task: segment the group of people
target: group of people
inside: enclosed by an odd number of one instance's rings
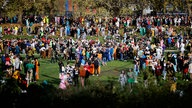
[[[0,43],[1,63],[1,69],[6,78],[13,78],[26,85],[26,87],[32,82],[37,82],[35,81],[39,80],[39,68],[40,64],[37,57],[36,59],[34,56],[34,51],[29,45],[29,43],[27,46],[26,40],[14,39],[9,39],[3,40],[5,39],[0,39]],[[24,71],[24,75],[21,74],[22,69]],[[24,56],[21,56],[21,54],[24,54]],[[5,77],[3,76],[2,76],[0,77]]]
[[[5,40],[1,39],[0,46],[0,51],[8,54],[11,52],[17,55],[21,53],[26,54],[29,59],[34,59],[34,53],[39,53],[41,58],[50,58],[52,63],[59,62],[59,67],[60,73],[59,77],[61,80],[61,88],[65,88],[71,84],[67,79],[73,79],[72,84],[77,85],[77,80],[75,76],[79,76],[81,79],[81,84],[84,88],[87,77],[90,75],[95,75],[99,76],[100,72],[100,66],[104,66],[108,64],[106,63],[113,60],[134,60],[134,65],[130,71],[132,71],[133,75],[129,72],[128,76],[132,79],[128,78],[129,82],[139,83],[138,82],[137,78],[141,73],[145,73],[147,66],[151,73],[156,77],[156,81],[159,82],[162,76],[164,80],[168,79],[172,79],[177,80],[175,74],[181,72],[185,81],[192,79],[192,74],[190,78],[187,73],[191,73],[191,37],[191,21],[190,17],[184,16],[160,16],[156,17],[150,16],[143,17],[115,17],[110,19],[106,18],[102,19],[102,18],[97,19],[82,17],[76,20],[72,21],[64,20],[64,26],[66,33],[60,30],[60,34],[57,39],[48,37],[46,30],[50,30],[41,26],[40,31],[35,35],[33,39],[17,39]],[[60,58],[67,60],[75,60],[74,66],[62,65]],[[102,36],[104,39],[104,43],[98,38],[94,40],[88,40],[86,36]],[[171,47],[179,51],[179,53],[176,52],[172,53],[165,53],[166,49]],[[185,25],[189,26],[179,30],[179,32],[173,27],[175,26],[180,27]],[[41,24],[45,24],[52,28],[54,23],[43,22]],[[68,38],[64,37],[68,34],[75,38]],[[129,31],[130,26],[136,26]],[[55,24],[54,27],[58,27],[55,25],[62,24],[57,21],[58,24]],[[119,32],[123,27],[123,34]],[[147,79],[147,75],[145,75],[145,79]],[[68,70],[68,67],[73,68]],[[125,69],[124,72],[121,73],[126,73]],[[123,86],[125,84],[121,82]]]
[[[26,57],[27,58],[23,59],[25,57],[21,57],[20,55],[15,54],[12,52],[8,53],[10,54],[2,54],[1,59],[2,62],[1,63],[2,70],[3,74],[4,75],[0,77],[3,78],[13,78],[20,83],[21,83],[27,87],[28,87],[31,82],[35,82],[39,80],[39,70],[40,62],[39,64],[38,58],[32,58],[34,59]],[[24,75],[21,75],[21,71],[23,70],[24,71]]]
[[[100,72],[100,64],[101,60],[96,56],[94,57],[89,58],[91,59],[85,59],[79,60],[77,59],[74,64],[74,65],[71,66],[68,61],[65,67],[64,64],[61,59],[58,63],[59,69],[59,77],[61,81],[60,80],[59,88],[64,89],[68,88],[67,87],[73,86],[80,87],[78,86],[85,87],[89,82],[89,80],[88,79],[90,75],[93,76],[99,76]]]

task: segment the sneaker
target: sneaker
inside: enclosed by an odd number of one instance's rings
[[[91,76],[96,76],[94,74]]]
[[[98,73],[97,76],[99,76]]]
[[[21,90],[21,93],[27,93],[27,91],[25,90]]]

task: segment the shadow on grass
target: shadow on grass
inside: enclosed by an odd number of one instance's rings
[[[47,82],[52,84],[55,85],[59,85],[60,81],[59,78],[57,78],[47,75],[43,74],[41,75],[50,79],[48,80],[47,81]]]

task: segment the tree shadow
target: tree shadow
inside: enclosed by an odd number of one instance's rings
[[[55,85],[59,85],[60,81],[60,80],[61,79],[57,78],[47,75],[43,74],[41,75],[48,78],[51,79],[46,81],[49,83]]]

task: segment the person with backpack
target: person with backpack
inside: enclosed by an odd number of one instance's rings
[[[93,77],[94,75],[94,74],[98,76],[99,76],[99,62],[98,58],[95,58],[94,63],[94,72]]]

